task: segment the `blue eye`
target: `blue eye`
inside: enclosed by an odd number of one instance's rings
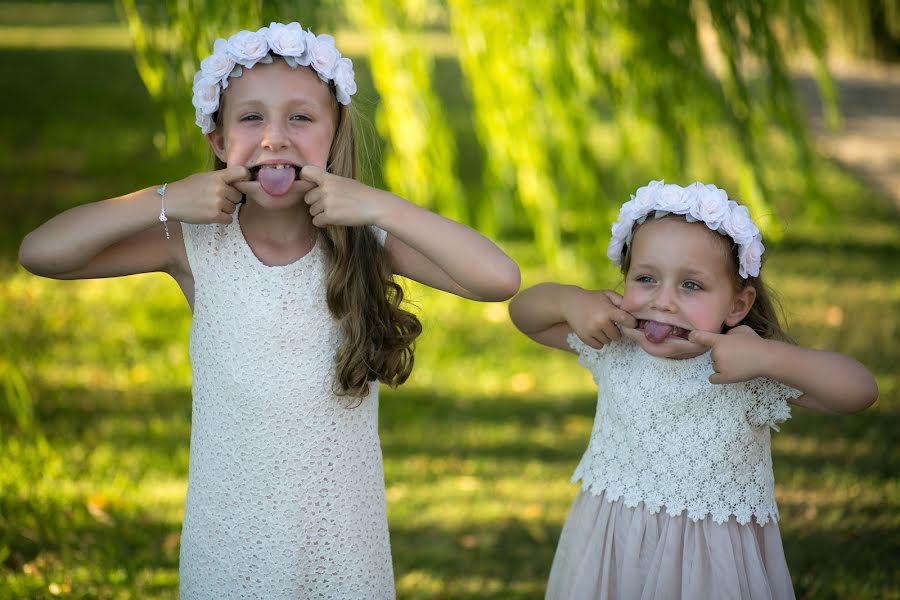
[[[648,275],[640,275],[642,276],[638,276],[634,279],[638,282],[643,283],[651,283],[654,281],[652,277]]]
[[[290,120],[308,121],[312,120],[306,115],[298,114],[300,115],[293,115]]]
[[[702,290],[703,288],[697,283],[693,281],[687,281],[683,283],[683,287],[690,290]]]
[[[240,121],[252,121],[261,120],[261,116],[254,114],[249,114],[251,115],[246,115],[240,118]]]

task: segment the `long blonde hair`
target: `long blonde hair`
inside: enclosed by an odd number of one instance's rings
[[[746,279],[741,278],[738,270],[739,260],[737,243],[730,237],[722,235],[707,228],[701,228],[714,238],[721,246],[727,261],[732,285],[736,293],[748,286],[752,286],[756,291],[756,296],[749,312],[736,326],[745,325],[754,330],[760,337],[793,343],[793,341],[782,326],[778,314],[783,312],[775,294],[762,279],[762,268],[758,276],[750,276]],[[631,263],[631,244],[627,244],[623,250],[624,258],[621,267],[622,274],[626,276]],[[668,214],[665,219],[675,218],[686,220],[682,215]],[[643,223],[634,227],[632,239],[635,233]],[[731,328],[725,325],[723,332]]]
[[[394,279],[382,247],[368,227],[328,226],[323,237],[330,264],[327,276],[327,302],[332,315],[340,322],[344,336],[336,355],[337,378],[341,394],[362,398],[369,393],[369,382],[378,380],[391,386],[403,384],[413,369],[415,340],[422,331],[421,324],[415,315],[401,308],[404,295],[403,289]],[[347,106],[338,104],[338,125],[329,155],[328,171],[339,176],[356,178],[357,160],[352,110]]]
[[[378,380],[394,388],[406,381],[413,369],[415,340],[422,331],[421,323],[415,315],[401,308],[404,298],[403,288],[395,281],[382,246],[368,227],[329,226],[319,236],[329,261],[326,283],[326,299],[330,312],[339,323],[343,336],[335,358],[336,367],[335,394],[357,398],[357,405],[369,394],[370,382]],[[355,116],[351,108],[336,101],[334,85],[330,83],[331,95],[337,111],[337,124],[328,159],[327,171],[336,175],[355,179],[357,174],[356,138],[353,123]],[[221,128],[222,103],[214,119]],[[225,163],[215,157],[216,169],[225,168]]]

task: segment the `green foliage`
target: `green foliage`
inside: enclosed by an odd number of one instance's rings
[[[369,43],[369,58],[373,81],[381,96],[376,119],[377,130],[389,147],[383,162],[384,180],[390,189],[403,197],[418,199],[430,208],[451,219],[467,221],[460,183],[456,175],[456,151],[454,139],[432,85],[430,59],[424,48],[410,40],[409,32],[423,25],[415,10],[416,1],[398,2],[379,0],[364,2],[346,0],[346,12],[352,25],[367,36]]]
[[[773,132],[780,132],[792,146],[791,167],[809,175],[809,145],[787,74],[785,51],[809,50],[818,64],[818,79],[832,122],[837,121],[834,95],[823,61],[825,45],[818,13],[809,2],[776,0],[709,0],[693,3],[658,0],[646,2],[533,0],[523,3],[486,3],[464,0],[346,1],[326,11],[334,22],[346,22],[365,38],[374,84],[381,98],[375,121],[387,150],[383,164],[385,183],[395,192],[494,234],[530,229],[546,261],[558,270],[566,264],[562,255],[562,235],[607,228],[624,198],[650,178],[713,179],[732,188],[757,216],[768,215],[762,227],[769,238],[780,236],[760,158],[768,149]],[[137,67],[151,95],[165,106],[165,132],[160,145],[170,156],[186,144],[181,132],[193,130],[188,91],[200,58],[209,54],[213,39],[266,21],[261,0],[220,4],[210,0],[168,1],[141,13],[133,0],[118,0],[133,37]],[[443,31],[450,35],[471,96],[474,125],[484,158],[479,196],[471,211],[457,165],[456,141],[434,90],[432,60],[422,34]],[[277,2],[265,5],[271,14],[296,14]],[[591,215],[587,222],[572,223],[565,217],[575,211]],[[729,165],[719,162],[723,149],[734,147]],[[299,19],[308,26],[316,11]]]
[[[853,3],[839,0],[832,0],[824,3],[824,15],[829,31],[834,32],[840,46],[852,55],[864,57],[895,61],[900,58],[900,0],[857,0]]]

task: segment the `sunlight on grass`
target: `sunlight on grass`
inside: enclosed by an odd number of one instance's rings
[[[139,590],[142,597],[173,597],[177,579],[177,554],[188,458],[190,377],[187,344],[190,322],[186,303],[168,276],[152,275],[116,280],[53,283],[13,270],[0,283],[0,319],[9,324],[0,359],[24,373],[36,415],[34,435],[7,429],[0,466],[4,513],[16,518],[7,522],[6,565],[0,581],[20,597],[47,592],[53,582],[59,595],[102,594],[125,588]],[[382,391],[381,432],[399,597],[467,598],[497,595],[526,598],[540,597],[559,531],[577,487],[568,480],[590,436],[596,391],[588,373],[577,365],[573,355],[541,348],[516,332],[509,322],[505,304],[476,304],[408,284],[426,328],[418,347],[415,372],[406,387]],[[900,227],[876,229],[871,240],[832,225],[825,244],[853,244],[860,249],[835,253],[826,263],[814,259],[803,234],[772,247],[773,282],[787,304],[794,332],[803,343],[841,349],[872,365],[882,386],[880,403],[863,415],[839,420],[794,408],[794,416],[772,440],[785,546],[799,591],[832,597],[845,586],[840,577],[856,578],[872,599],[891,585],[893,575],[878,563],[893,542],[876,532],[897,530],[900,489],[896,476],[898,457],[890,440],[898,411],[897,346],[893,342],[900,307],[900,283],[895,262],[865,262],[865,248],[893,247],[900,238]],[[826,542],[858,561],[854,571],[829,568],[819,548]],[[531,284],[547,276],[531,258],[523,276]],[[507,246],[512,255],[528,256],[528,246],[517,242]],[[125,549],[136,557],[119,565]],[[615,285],[616,273],[600,274]]]

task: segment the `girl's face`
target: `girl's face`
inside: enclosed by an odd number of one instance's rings
[[[689,223],[681,218],[650,218],[634,234],[631,247],[631,261],[625,277],[625,287],[622,308],[632,314],[639,322],[638,328],[629,334],[648,354],[668,358],[690,358],[704,353],[708,348],[687,340],[688,333],[693,329],[721,333],[723,325],[735,326],[747,315],[755,298],[755,289],[747,285],[739,292],[735,290],[725,240],[701,222]]]
[[[272,64],[258,64],[251,69],[244,69],[241,77],[231,78],[223,96],[219,127],[207,136],[216,156],[229,166],[242,165],[250,169],[254,191],[247,194],[254,200],[266,206],[274,208],[292,205],[302,198],[315,184],[298,180],[300,168],[310,163],[325,169],[337,123],[337,105],[329,88],[310,67],[299,67],[294,71],[281,59],[276,57]]]

